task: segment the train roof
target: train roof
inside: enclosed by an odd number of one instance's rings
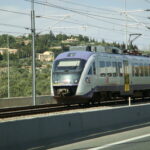
[[[67,51],[69,52],[65,52],[58,55],[55,60],[64,59],[68,59],[72,58],[77,59],[81,59],[88,60],[88,59],[92,54],[96,54],[94,52],[82,51]]]
[[[121,54],[114,54],[102,52],[98,52],[98,54],[104,57],[116,57],[116,58],[120,57],[124,59],[128,59],[137,60],[150,60],[150,57],[139,55],[135,55]]]
[[[115,54],[102,52],[98,52],[82,51],[67,51],[69,52],[65,52],[58,55],[55,60],[66,59],[71,59],[69,58],[73,59],[71,58],[76,59],[81,59],[88,60],[89,57],[94,54],[103,56],[104,57],[112,57],[117,58],[119,57],[123,59],[138,60],[143,60],[147,61],[145,60],[150,60],[150,57],[140,56],[133,55],[121,54]]]

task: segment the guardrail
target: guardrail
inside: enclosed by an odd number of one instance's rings
[[[0,98],[0,108],[13,107],[27,106],[31,106],[32,104],[32,97],[15,97],[11,98]],[[53,97],[48,95],[46,96],[37,96],[36,101],[36,105],[47,104],[54,104],[57,102],[52,98]]]

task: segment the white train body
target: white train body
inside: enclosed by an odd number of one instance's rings
[[[105,97],[121,96],[125,96],[140,97],[145,95],[148,96],[150,95],[150,59],[149,57],[118,54],[113,54],[101,52],[77,51],[71,51],[60,54],[55,60],[52,69],[51,80],[51,93],[56,99],[59,103],[69,104],[76,103],[87,103],[91,101],[100,101],[105,99]]]

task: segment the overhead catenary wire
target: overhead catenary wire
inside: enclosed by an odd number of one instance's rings
[[[82,6],[87,8],[91,8],[104,11],[111,13],[109,12],[113,13],[112,12],[116,13],[118,11],[114,10],[108,9],[100,7],[93,6],[86,4],[79,3],[70,1],[63,0],[59,0],[57,1],[68,3],[79,6]]]
[[[7,27],[19,28],[27,30],[30,30],[30,27],[25,27],[17,25],[9,24],[4,23],[0,23],[0,26],[6,26],[4,27],[8,26]]]
[[[27,29],[25,30],[30,30],[30,28],[29,27],[25,27],[16,25],[8,24],[0,23],[1,26],[6,26],[18,28]],[[8,10],[4,9],[6,10],[2,9],[0,9],[0,10],[13,13],[22,14],[20,15],[24,14],[22,15],[28,15],[28,16],[31,14],[20,12],[19,12]],[[113,30],[108,28],[107,28],[100,26],[98,26],[89,24],[87,25],[95,28],[99,28],[107,30]],[[65,21],[64,22],[75,24],[82,25],[79,23],[77,23],[78,21],[77,22]],[[51,18],[51,19],[56,20],[58,19]],[[38,15],[39,16],[42,18],[42,16]],[[36,29],[39,30],[41,29]],[[120,30],[115,30],[118,31]],[[45,18],[44,16],[43,18]]]
[[[110,19],[121,21],[125,21],[125,19],[116,18],[102,15],[96,14],[85,12],[83,10],[70,8],[56,5],[57,4],[52,4],[47,2],[37,1],[33,2],[40,5],[45,5],[46,6],[55,8],[64,10],[68,11],[82,15],[84,15],[92,18],[93,17],[97,17],[101,18]],[[27,0],[25,1],[29,1],[31,0]]]
[[[85,7],[89,9],[90,7],[90,9],[93,8],[92,13],[94,9],[95,11],[95,9],[99,11],[96,13],[100,12],[103,12],[103,14],[106,13],[106,14],[110,14],[111,12],[111,15],[118,15],[118,13],[122,12],[114,9],[108,9],[100,7],[93,6],[86,4],[69,1],[63,0],[58,0],[56,1],[63,2],[75,5],[80,6],[81,6]],[[139,17],[143,19],[143,18],[147,19],[147,17],[139,15],[135,15],[134,13],[134,16]]]
[[[103,12],[101,13],[105,14],[118,15],[119,12],[119,15],[121,11],[119,11],[115,9],[108,9],[100,7],[98,7],[86,4],[75,2],[70,1],[66,0],[57,0],[57,1],[66,3],[67,4],[72,4],[73,6],[76,5],[81,7],[81,6],[85,8],[88,8],[89,11],[89,7],[91,9],[92,8],[93,9],[92,12],[94,11],[97,13]],[[145,18],[147,17],[136,15],[134,16]],[[97,10],[99,11],[95,11],[96,10]]]
[[[106,23],[108,23],[120,26],[126,26],[121,24],[120,24],[108,21],[100,19],[95,18],[99,16],[97,15],[95,15],[84,12],[77,10],[73,9],[60,6],[53,4],[47,2],[35,1],[36,4],[44,5],[49,7],[53,7],[59,9],[61,9],[73,12],[81,15],[85,15],[93,19],[100,20]],[[109,17],[104,17],[108,19],[108,18],[111,19]],[[27,0],[25,1],[29,1],[31,0]],[[117,19],[120,20],[122,19]],[[100,15],[99,17],[101,17]],[[133,20],[132,21],[133,23]]]
[[[16,34],[21,35],[28,34],[30,33],[17,32],[4,31],[0,30],[0,33],[4,33],[5,35],[5,33],[10,34]]]
[[[122,30],[114,29],[115,28],[111,29],[113,28],[108,28],[101,26],[99,26],[91,24],[86,24],[90,27],[93,27],[98,29],[98,28],[106,30],[112,30],[110,31],[114,30],[117,31],[122,32]],[[0,25],[5,26],[13,27],[18,28],[22,28],[27,30],[31,30],[30,29],[29,27],[24,27],[16,25],[8,24],[0,23]],[[69,23],[81,25],[81,23],[77,23],[80,21],[77,20],[73,20],[77,22],[69,21],[65,21],[64,19],[64,22]],[[18,14],[29,15],[28,13],[18,12],[17,11]],[[6,10],[4,10],[8,12],[15,13],[17,12],[16,11],[14,12],[15,11]],[[57,20],[59,19],[49,18],[45,18],[47,19]],[[37,17],[41,16],[39,17],[44,18],[46,17],[44,16],[39,15]],[[121,25],[119,26],[123,26],[125,25]],[[42,29],[38,29],[36,30],[40,30]],[[111,22],[110,22],[108,23],[113,23]],[[53,17],[52,15],[51,17]]]
[[[28,13],[15,11],[3,9],[0,9],[0,11],[4,11],[8,12],[15,13],[23,15],[27,15],[30,16],[30,14]],[[106,23],[109,23],[114,24],[120,26],[125,26],[121,24],[117,24],[109,21],[99,19],[101,20],[99,21],[102,21]],[[93,19],[99,20],[97,18],[93,16],[94,17],[89,16]],[[46,18],[40,15],[37,16],[41,16],[39,17],[43,18],[41,17]],[[105,18],[107,18],[106,16]],[[55,16],[56,18],[56,15]],[[51,17],[52,17],[52,16],[51,15]],[[66,21],[65,20],[65,22],[66,22]],[[77,20],[77,22],[78,22],[78,21]],[[70,23],[71,23],[71,22],[70,21]],[[81,24],[80,23],[80,25],[81,25]]]
[[[0,11],[9,12],[9,13],[13,13],[21,15],[25,15],[30,16],[30,14],[28,13],[17,11],[10,10],[6,9],[1,9],[0,7]]]

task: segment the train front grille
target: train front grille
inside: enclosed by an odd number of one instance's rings
[[[62,87],[58,86],[60,87],[55,86],[53,87],[54,89],[54,95],[57,96],[62,96],[60,97],[69,96],[74,96],[76,92],[77,88],[77,86],[60,86]]]

